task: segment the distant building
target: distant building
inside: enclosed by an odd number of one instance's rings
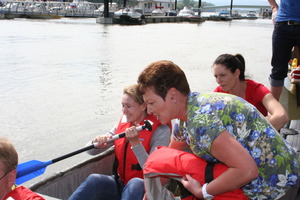
[[[164,13],[168,12],[172,10],[175,10],[175,1],[173,0],[161,0],[157,1],[153,0],[137,0],[138,3],[137,7],[141,8],[143,12],[144,15],[151,15],[151,13],[155,10],[160,10]]]

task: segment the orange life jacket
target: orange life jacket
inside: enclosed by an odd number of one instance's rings
[[[3,200],[11,199],[16,200],[45,200],[44,198],[37,194],[27,188],[22,186],[19,186],[13,190],[4,197]]]
[[[166,177],[175,179],[179,180],[187,174],[191,175],[195,179],[199,181],[201,185],[205,184],[207,182],[206,179],[207,162],[193,154],[167,147],[158,147],[148,158],[144,166],[144,177],[145,179],[146,193],[148,189],[152,194],[147,193],[148,199],[152,200],[157,198],[160,196],[166,199],[172,199],[171,194],[159,194],[159,192],[164,193],[170,192],[165,190],[158,187],[162,187],[159,180],[154,180],[155,178]],[[218,195],[214,197],[214,200],[246,200],[249,198],[243,193],[242,189],[236,189],[236,190]],[[222,164],[214,164],[212,171],[212,179],[217,177],[228,169],[228,167]],[[196,200],[197,198],[191,195],[190,195],[180,199],[189,200]]]
[[[130,144],[126,138],[126,137],[114,141],[116,158],[118,163],[118,174],[123,183],[126,185],[129,180],[136,177],[143,178],[143,172],[134,153],[130,147],[132,146]],[[160,123],[157,119],[157,118],[152,115],[148,115],[144,120],[149,120],[153,123],[152,126],[152,131],[146,130],[144,130],[140,131],[139,138],[147,153],[149,153],[151,148],[150,143],[152,136],[152,135],[157,128],[160,124]],[[123,132],[128,128],[133,125],[130,124],[132,123],[122,122],[122,119],[121,119],[118,126],[116,130],[116,134],[119,134]],[[144,123],[144,122],[140,124],[141,125],[145,124]]]

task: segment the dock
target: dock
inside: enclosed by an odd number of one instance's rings
[[[200,23],[206,21],[207,18],[201,17],[189,18],[177,16],[153,16],[149,17],[146,17],[145,21],[147,22],[145,23],[156,23],[173,22],[193,22]]]
[[[297,154],[300,161],[300,120],[291,120],[289,124],[288,128],[291,132],[291,134],[286,135],[286,140],[294,147],[297,152]]]
[[[300,106],[298,102],[299,100],[300,95],[296,93],[296,92],[300,91],[300,84],[291,84],[288,77],[287,79],[286,77],[282,93],[279,101],[285,109],[287,113],[290,120],[289,123],[286,124],[285,128],[281,130],[281,132],[284,137],[296,150],[300,161]]]
[[[200,23],[204,22],[208,19],[207,18],[201,17],[189,18],[177,16],[148,16],[143,19],[143,23],[138,24],[134,24],[137,25],[153,23],[174,23],[183,22]],[[112,17],[105,18],[103,17],[97,17],[96,19],[96,23],[107,24],[120,24],[118,19],[117,21],[116,18]]]

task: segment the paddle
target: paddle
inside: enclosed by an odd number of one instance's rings
[[[47,166],[52,164],[80,153],[94,148],[97,147],[98,143],[93,143],[92,145],[88,146],[67,154],[59,157],[52,160],[46,161],[44,162],[36,160],[32,160],[24,163],[19,164],[17,168],[17,173],[16,184],[19,185],[36,177],[42,175],[45,171]],[[140,131],[146,129],[150,131],[152,130],[152,122],[147,120],[144,121],[145,125],[136,127],[138,131]],[[117,139],[125,137],[125,132],[117,135],[115,135],[111,138],[106,141],[108,142],[112,142]]]

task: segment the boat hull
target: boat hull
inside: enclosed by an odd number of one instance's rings
[[[57,173],[50,177],[38,182],[28,188],[40,194],[60,199],[68,199],[76,188],[91,174],[95,173],[102,174],[112,175],[113,164],[115,159],[114,148],[110,148],[104,152],[90,159],[63,171]]]
[[[132,17],[128,15],[121,15],[119,18],[119,22],[118,22],[119,24],[128,25],[140,25],[145,24],[145,20],[141,19],[143,18],[138,18]]]
[[[27,19],[28,18],[35,19],[60,19],[63,17],[59,15],[43,14],[26,14]]]

